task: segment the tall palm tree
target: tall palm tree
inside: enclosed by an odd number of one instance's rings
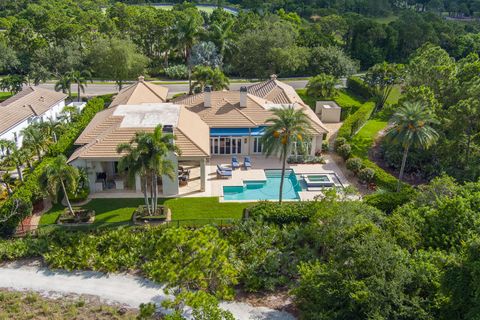
[[[44,135],[50,139],[51,138],[53,142],[57,142],[60,136],[66,129],[65,125],[63,122],[54,120],[50,118],[45,121],[41,122],[37,124],[39,128],[44,134]]]
[[[30,124],[29,126],[21,130],[21,134],[23,137],[22,147],[28,148],[36,151],[37,156],[39,161],[42,159],[42,151],[45,151],[50,143],[50,138],[44,134],[44,132],[39,125],[35,124]]]
[[[182,52],[184,59],[185,63],[188,67],[189,79],[189,94],[192,94],[191,75],[192,71],[192,67],[189,62],[191,56],[192,48],[197,41],[200,35],[200,25],[197,20],[194,16],[188,16],[187,18],[178,20],[175,30],[177,35],[176,40],[177,45]]]
[[[214,42],[223,58],[225,58],[225,54],[230,54],[235,48],[235,43],[236,33],[233,31],[234,21],[232,18],[221,23],[214,23],[210,28],[209,36],[212,42]]]
[[[63,155],[59,155],[46,165],[43,172],[42,177],[48,191],[53,197],[57,196],[60,189],[62,190],[66,200],[69,211],[73,215],[75,214],[68,197],[68,191],[76,190],[76,186],[78,182],[79,172],[77,168],[69,165],[67,162],[67,158]]]
[[[144,199],[148,214],[151,215],[151,209],[147,193],[148,185],[148,176],[149,166],[148,151],[145,147],[145,140],[148,138],[144,132],[137,132],[133,138],[131,139],[129,143],[122,143],[117,146],[117,153],[126,153],[120,160],[118,165],[119,171],[127,171],[130,180],[133,182],[137,173],[141,178],[143,186]]]
[[[90,71],[86,70],[80,71],[73,71],[73,70],[67,74],[71,83],[75,83],[77,86],[77,92],[78,96],[77,98],[80,103],[81,100],[81,93],[84,93],[88,81],[93,82],[92,79]]]
[[[15,147],[16,149],[16,143],[13,141],[6,139],[0,139],[0,146],[1,156],[7,156]]]
[[[158,176],[166,175],[173,180],[176,174],[173,163],[166,158],[170,152],[179,152],[178,148],[173,142],[175,137],[172,133],[163,133],[163,127],[160,125],[155,128],[154,133],[137,132],[130,142],[118,145],[117,150],[118,153],[127,153],[121,159],[118,167],[122,170],[128,169],[129,178],[133,178],[135,174],[139,174],[143,180],[143,188],[145,204],[147,208],[148,214],[157,213],[158,205],[158,194],[157,190]],[[150,202],[147,191],[149,177],[150,179]]]
[[[69,99],[71,96],[71,83],[72,85],[71,79],[68,73],[67,74],[61,75],[59,77],[56,83],[55,82],[54,90],[57,91],[61,91],[66,94],[68,94]]]
[[[265,123],[269,124],[262,137],[263,153],[268,157],[272,155],[276,156],[280,155],[282,163],[282,169],[279,196],[279,202],[282,202],[284,180],[285,176],[285,170],[287,158],[295,144],[304,140],[309,135],[308,132],[311,128],[311,125],[306,114],[304,113],[302,109],[295,110],[292,104],[281,108],[277,108],[273,109],[274,117],[268,119]]]
[[[425,110],[421,104],[417,102],[407,102],[402,106],[401,106],[393,116],[391,120],[393,125],[388,131],[386,136],[387,140],[402,146],[403,150],[403,156],[399,176],[397,191],[399,191],[401,186],[401,181],[403,177],[407,157],[410,147],[414,147],[426,149],[436,142],[438,138],[438,133],[429,125],[437,123],[437,122],[429,111]]]

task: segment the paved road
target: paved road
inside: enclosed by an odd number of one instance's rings
[[[106,94],[119,92],[117,88],[113,83],[111,84],[89,84],[86,88],[85,95],[89,96],[93,96]],[[169,97],[179,93],[188,92],[188,84],[184,83],[172,84],[165,84],[157,83],[168,88],[169,90]],[[291,81],[286,82],[296,89],[300,89],[305,87],[307,83],[307,80],[295,80]],[[229,86],[231,90],[239,90],[243,86],[248,86],[254,83],[233,83]],[[45,83],[38,86],[49,89],[54,90],[54,83]],[[72,84],[72,91],[73,93],[77,92],[77,86]]]

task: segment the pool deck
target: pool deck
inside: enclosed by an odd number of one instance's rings
[[[221,156],[213,156],[207,166],[207,171],[208,175],[206,188],[205,192],[197,193],[192,196],[216,196],[220,197],[220,201],[223,201],[223,186],[242,186],[244,181],[266,181],[265,169],[280,169],[282,166],[280,159],[274,157],[268,158],[264,156],[250,156],[251,160],[252,168],[248,170],[243,169],[242,167],[233,171],[232,178],[226,179],[218,179],[216,176],[216,167],[218,163],[230,167],[231,157]],[[349,183],[333,160],[327,155],[325,164],[287,164],[287,168],[293,169],[296,175],[309,174],[331,174],[336,176],[338,180],[338,185],[348,186]],[[321,191],[304,191],[299,192],[300,200],[313,200],[315,197],[324,195]],[[242,166],[244,157],[237,158]]]

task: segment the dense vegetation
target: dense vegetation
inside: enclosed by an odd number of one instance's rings
[[[480,211],[477,204],[480,191],[480,183],[456,184],[451,178],[442,177],[423,187],[409,202],[388,215],[361,202],[338,201],[337,197],[330,193],[323,201],[285,204],[260,203],[250,210],[249,218],[227,229],[218,230],[211,226],[195,229],[173,228],[122,229],[89,233],[73,232],[58,232],[44,236],[0,242],[0,258],[4,260],[41,256],[51,267],[72,270],[90,269],[111,272],[140,270],[147,278],[166,283],[171,288],[199,289],[218,298],[231,299],[236,283],[245,291],[262,292],[285,288],[290,288],[303,319],[364,319],[370,317],[404,319],[474,319],[478,305],[475,294],[478,248],[478,227],[480,223]]]
[[[434,1],[422,1],[421,4],[383,1],[388,8],[406,7],[398,12],[398,18],[387,25],[366,16],[377,14],[368,11],[371,6],[383,11],[381,1],[330,1],[328,5],[322,3],[241,1],[238,5],[246,7],[266,6],[267,10],[241,11],[236,16],[219,9],[210,14],[200,11],[192,5],[179,4],[172,10],[162,10],[147,6],[133,6],[120,3],[84,0],[78,1],[41,0],[35,2],[25,1],[5,2],[0,5],[0,26],[6,30],[0,35],[0,72],[10,76],[2,80],[2,88],[13,91],[25,82],[37,83],[53,77],[65,80],[65,74],[91,73],[94,78],[114,80],[121,86],[125,80],[133,79],[146,70],[152,76],[171,76],[182,79],[188,76],[188,68],[201,65],[214,69],[218,67],[230,76],[256,77],[264,78],[275,72],[283,76],[329,74],[340,77],[385,61],[405,62],[417,48],[428,42],[439,45],[457,59],[479,50],[479,26],[477,22],[463,23],[449,21],[438,15],[414,9]],[[305,11],[323,7],[328,9],[318,9],[318,16],[311,18]],[[475,11],[473,2],[465,5]],[[363,9],[343,8],[352,5]]]

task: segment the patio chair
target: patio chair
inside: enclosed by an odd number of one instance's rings
[[[244,166],[245,170],[249,170],[247,169],[251,168],[251,161],[250,157],[245,157],[244,160]]]
[[[232,169],[236,169],[240,167],[239,163],[236,156],[233,156],[231,162]]]
[[[217,177],[218,178],[228,178],[232,177],[232,169],[230,168],[224,167],[220,165],[217,165],[217,171],[216,169]]]

